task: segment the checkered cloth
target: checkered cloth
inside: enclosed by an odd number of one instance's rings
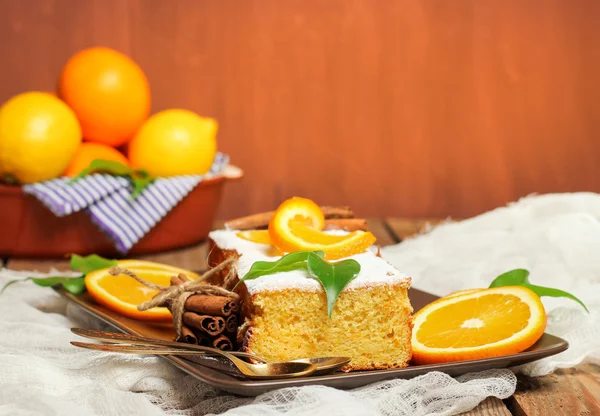
[[[125,254],[147,233],[179,202],[202,181],[223,172],[229,161],[229,156],[218,152],[209,171],[203,175],[189,175],[166,178],[158,178],[133,200],[131,183],[125,178],[102,174],[95,174],[84,177],[72,183],[70,178],[60,178],[49,181],[27,185],[23,187],[24,192],[37,198],[56,215],[60,217],[84,210],[89,214],[93,222],[113,240],[118,251]]]

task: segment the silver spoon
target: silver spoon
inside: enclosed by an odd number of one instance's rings
[[[316,366],[312,364],[303,362],[265,363],[255,364],[251,364],[244,361],[227,352],[207,347],[197,346],[199,350],[204,348],[209,352],[220,355],[230,360],[244,376],[250,379],[266,379],[289,378],[306,376],[316,371]],[[168,347],[150,347],[152,346],[139,347],[127,345],[114,345],[85,343],[72,341],[71,344],[78,347],[107,352],[115,352],[133,354],[172,355],[198,355],[198,351]]]
[[[212,355],[218,354],[207,351],[205,347],[195,345],[131,335],[119,333],[78,328],[77,328],[70,329],[75,334],[90,339],[113,343],[171,347],[181,349],[187,349]],[[317,357],[313,358],[303,358],[292,361],[314,364],[317,369],[312,375],[320,375],[332,372],[340,368],[349,363],[351,359],[348,357]],[[236,351],[229,351],[228,353],[237,357],[249,358],[259,363],[266,363],[266,360],[254,354]]]

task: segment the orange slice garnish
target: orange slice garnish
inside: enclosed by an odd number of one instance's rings
[[[186,275],[189,279],[194,280],[200,277],[200,275],[192,271],[177,267],[161,263],[143,260],[129,259],[125,260],[118,260],[118,266],[122,268],[131,269],[158,270],[162,270],[171,272],[171,275],[176,275],[182,273]]]
[[[291,252],[305,250],[310,251],[321,250],[325,252],[325,258],[332,260],[346,257],[366,251],[376,240],[371,232],[357,231],[342,236],[328,234],[321,231],[324,226],[324,216],[320,207],[310,199],[295,197],[283,202],[275,212],[269,224],[269,234],[272,244],[283,252]]]
[[[150,300],[160,291],[149,288],[130,277],[125,275],[114,276],[108,273],[108,269],[102,269],[86,274],[85,283],[88,293],[96,302],[117,313],[133,319],[155,321],[170,321],[172,316],[168,308],[158,307],[143,311],[137,310],[137,305]],[[118,266],[130,270],[140,277],[150,282],[160,285],[169,286],[171,277],[183,272],[189,279],[199,278],[198,274],[179,268],[158,263],[138,260],[119,260]]]
[[[546,313],[538,296],[528,288],[516,286],[471,291],[439,299],[426,306],[414,315],[414,324],[412,337],[413,361],[418,364],[430,364],[495,357],[522,352],[533,345],[543,335],[546,325]]]
[[[268,230],[247,230],[245,231],[239,231],[236,235],[241,238],[255,243],[269,245],[271,244],[271,241]]]

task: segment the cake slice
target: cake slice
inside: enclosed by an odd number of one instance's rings
[[[330,319],[328,315],[326,295],[319,282],[311,277],[306,271],[300,270],[278,273],[243,282],[236,290],[242,295],[244,319],[239,336],[242,350],[256,354],[270,361],[286,361],[306,357],[335,356],[351,357],[351,361],[342,371],[401,368],[407,366],[411,358],[411,348],[412,310],[407,293],[411,280],[381,258],[369,251],[348,257],[360,262],[361,270],[357,277],[346,286],[337,299]],[[234,270],[239,280],[246,274],[255,261],[273,261],[277,259],[271,246],[245,240],[237,236],[237,231],[229,230],[212,231],[209,236],[211,245],[209,263],[214,266],[233,254],[239,257]]]

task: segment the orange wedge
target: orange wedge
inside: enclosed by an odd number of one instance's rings
[[[270,222],[268,229],[271,243],[283,252],[290,252],[306,250],[308,251],[323,250],[326,258],[332,260],[350,256],[367,250],[376,240],[372,232],[356,231],[346,235],[333,235],[322,232],[324,225],[324,216],[320,207],[314,201],[304,198],[294,197],[283,202],[275,212]]]
[[[181,273],[185,274],[189,279],[194,280],[200,277],[197,273],[181,268],[160,263],[149,261],[141,260],[130,259],[126,260],[118,260],[118,266],[122,268],[131,269],[156,270],[160,270],[167,271],[171,272],[171,275],[175,275]]]
[[[88,292],[95,301],[109,309],[122,315],[133,319],[155,321],[167,321],[171,319],[171,314],[167,308],[158,307],[145,311],[136,310],[139,304],[152,299],[158,292],[145,286],[128,276],[124,275],[114,276],[109,274],[107,268],[86,274],[85,283]],[[124,264],[132,265],[126,261],[120,262],[119,267],[126,267],[140,277],[155,284],[169,286],[171,277],[176,274],[173,270],[160,270],[130,267]]]
[[[453,292],[441,299],[443,299],[451,297],[458,296],[470,293],[473,293],[478,291],[485,290],[485,289],[480,288],[476,288],[474,289],[465,289]]]
[[[245,231],[239,231],[236,235],[241,238],[255,243],[269,245],[271,244],[271,241],[268,230],[247,230]]]
[[[544,308],[538,296],[528,288],[512,286],[477,290],[442,298],[426,306],[414,315],[414,323],[412,339],[413,361],[418,364],[431,364],[456,361],[479,359],[518,353],[532,346],[543,335],[546,325],[546,316]]]

